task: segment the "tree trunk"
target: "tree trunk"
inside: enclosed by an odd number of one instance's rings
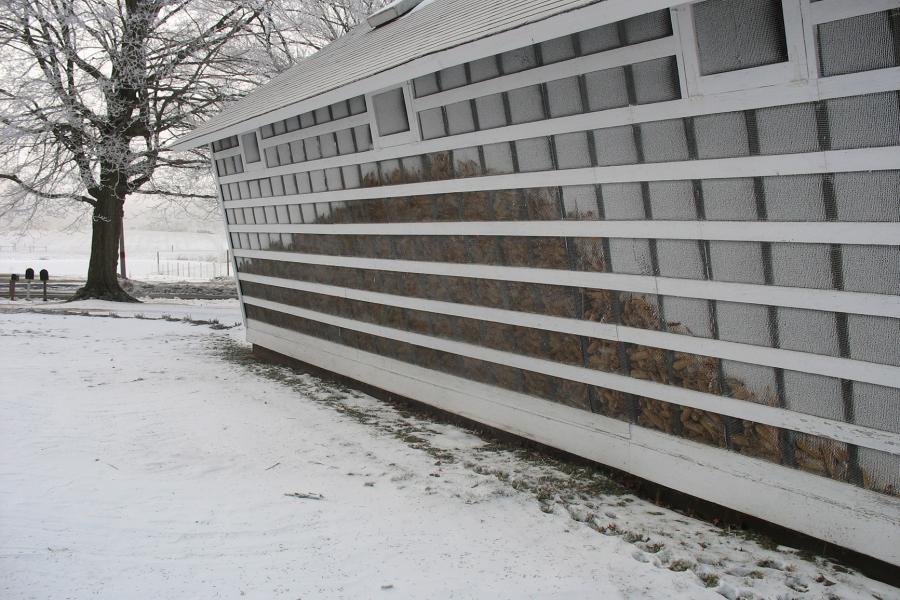
[[[91,252],[86,284],[76,292],[70,300],[92,299],[126,302],[139,302],[120,287],[116,271],[124,201],[110,194],[97,201],[93,211],[92,237]]]

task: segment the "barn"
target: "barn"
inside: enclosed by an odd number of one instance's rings
[[[178,140],[181,148],[209,146],[235,264],[248,340],[259,347],[622,470],[660,484],[900,566],[900,3],[896,0],[529,0],[402,0]]]

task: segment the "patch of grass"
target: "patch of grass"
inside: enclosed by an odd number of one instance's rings
[[[664,548],[664,544],[657,542],[652,543],[648,543],[644,545],[644,550],[649,553],[654,554],[658,553]]]
[[[687,560],[683,559],[678,559],[668,564],[668,569],[675,572],[683,572],[688,570],[693,567],[693,563]]]
[[[778,543],[768,536],[760,533],[749,530],[732,530],[724,531],[723,532],[728,535],[736,535],[746,540],[754,542],[766,550],[776,551],[778,547]]]
[[[698,576],[707,588],[717,587],[719,584],[719,578],[716,574],[706,573]]]
[[[629,543],[635,544],[636,543],[649,541],[649,538],[640,533],[631,531],[627,531],[623,533],[622,539]]]

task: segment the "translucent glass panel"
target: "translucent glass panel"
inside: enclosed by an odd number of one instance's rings
[[[255,132],[249,133],[241,136],[241,143],[246,161],[248,163],[253,163],[258,162],[261,160],[258,140]]]
[[[342,119],[346,117],[363,113],[367,110],[364,96],[359,96],[342,101],[323,107],[270,124],[264,126],[259,130],[263,139],[322,124]]]
[[[788,57],[781,4],[781,0],[706,0],[692,5],[693,18],[696,33],[701,75],[707,75],[744,69],[787,61]]]
[[[402,87],[377,94],[372,98],[379,135],[384,136],[409,131],[409,123],[404,94]]]
[[[900,11],[894,10],[863,15],[851,18],[823,23],[817,26],[820,72],[823,77],[898,66],[900,56],[897,52]]]

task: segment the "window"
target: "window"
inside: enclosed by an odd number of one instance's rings
[[[699,55],[700,75],[709,75],[784,62],[788,60],[787,45],[781,4],[781,0],[707,0],[693,5],[693,16]]]
[[[805,80],[808,76],[807,54],[814,55],[814,48],[804,48],[805,36],[804,0],[706,0],[673,8],[681,49],[679,69],[684,73],[682,95],[695,96],[751,89]]]
[[[386,136],[409,131],[410,129],[403,89],[395,88],[373,96],[375,117],[379,136]]]
[[[241,144],[243,148],[247,163],[253,163],[258,162],[261,160],[258,142],[255,131],[241,136]]]
[[[230,136],[230,137],[215,141],[212,144],[214,152],[218,152],[233,148],[238,145],[238,141],[237,136]]]
[[[817,30],[821,76],[830,76],[898,66],[900,59],[898,48],[900,44],[900,34],[892,32],[900,30],[900,10],[894,10],[860,15],[852,18],[827,22],[818,25]]]

